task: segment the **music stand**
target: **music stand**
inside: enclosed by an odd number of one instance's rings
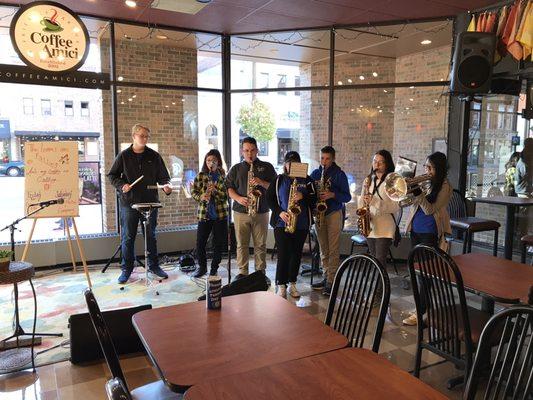
[[[148,238],[147,240],[148,232],[149,218],[154,210],[162,207],[161,203],[137,203],[130,206],[135,210],[139,212],[143,217],[142,221],[142,225],[144,232],[144,250],[145,264],[144,266],[145,270],[145,274],[144,278],[140,278],[128,284],[121,287],[120,290],[124,290],[124,287],[140,282],[144,279],[146,287],[150,287],[153,286],[153,279],[151,279],[149,275],[148,260],[149,253],[148,250]],[[156,291],[156,295],[160,295],[158,291]],[[161,282],[161,279],[155,279]]]

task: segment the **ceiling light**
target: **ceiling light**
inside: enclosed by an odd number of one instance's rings
[[[121,76],[120,75],[117,79],[119,80],[117,81],[123,81],[124,78]]]
[[[379,112],[380,113],[382,113],[384,111],[380,109]]]
[[[131,102],[134,100],[132,98],[128,98],[128,101]]]
[[[364,80],[366,78],[362,75],[360,75],[359,78],[360,80]]]
[[[414,86],[411,86],[408,88],[413,89],[414,89]]]
[[[125,4],[129,7],[131,8],[135,8],[137,5],[136,1],[132,0],[125,0]]]
[[[426,39],[420,42],[422,45],[428,45],[432,43],[432,41],[428,39]]]
[[[383,91],[384,93],[388,93],[388,92],[385,88]]]
[[[156,38],[161,40],[165,40],[169,38],[165,35],[159,34],[155,36],[157,37]]]
[[[411,102],[415,100],[413,98],[409,98],[409,102],[410,100]]]
[[[132,98],[136,98],[138,96],[134,95],[133,94]]]
[[[343,85],[343,82],[342,81],[338,81],[338,85]]]
[[[376,72],[372,72],[373,77],[378,77],[378,73]]]
[[[352,112],[356,109],[354,109],[352,107],[351,112]]]
[[[352,81],[349,77],[347,80],[348,83],[352,83]]]
[[[438,103],[439,101],[438,100],[434,100],[434,103]]]
[[[172,101],[172,105],[175,105],[177,103],[173,102]]]
[[[119,89],[115,92],[120,93],[123,91],[120,89]]]

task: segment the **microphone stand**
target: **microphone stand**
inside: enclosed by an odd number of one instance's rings
[[[15,246],[14,233],[16,229],[16,225],[23,220],[35,214],[45,208],[51,205],[50,203],[45,203],[43,204],[39,204],[37,209],[28,214],[27,214],[1,229],[0,232],[9,229],[10,233],[11,261],[15,262]],[[15,330],[12,336],[11,336],[1,341],[5,343],[8,339],[17,338],[17,342],[19,336],[31,336],[33,335],[29,333],[25,333],[23,329],[20,324],[19,310],[18,303],[18,287],[17,283],[14,283],[15,312]],[[61,337],[64,335],[61,333],[34,333],[33,336],[47,336]],[[40,338],[35,338],[34,341],[38,339],[40,340]],[[35,303],[36,305],[36,298]]]

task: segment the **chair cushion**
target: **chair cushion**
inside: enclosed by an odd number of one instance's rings
[[[478,232],[494,230],[499,229],[500,225],[497,221],[479,218],[473,217],[465,217],[461,218],[454,218],[450,220],[451,226],[458,229],[467,230],[471,232]]]
[[[183,398],[183,394],[173,392],[166,386],[162,380],[160,380],[137,388],[136,388],[131,391],[131,395],[133,400],[150,400],[154,399],[163,400],[170,400],[181,399]]]
[[[467,307],[468,315],[470,323],[470,329],[472,342],[475,346],[478,343],[483,329],[487,323],[491,316],[487,313],[471,307]],[[496,329],[490,340],[491,347],[497,344],[501,335],[503,326],[499,328],[501,329]],[[458,335],[460,340],[464,342],[465,340],[465,335],[462,318],[459,318],[458,319]],[[460,305],[456,305],[457,312],[458,318],[461,314]],[[425,324],[427,321],[427,315],[424,319]],[[436,325],[440,325],[439,321]]]
[[[532,245],[533,247],[533,235],[526,235],[521,238],[521,242],[527,245]]]
[[[358,245],[366,245],[367,243],[366,237],[362,235],[358,234],[351,236],[351,240]]]

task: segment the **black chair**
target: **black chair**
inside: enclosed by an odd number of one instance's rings
[[[108,400],[133,400],[123,381],[119,378],[113,378],[108,380],[105,387]]]
[[[452,229],[461,233],[463,242],[463,254],[472,252],[471,251],[474,233],[489,231],[494,231],[493,255],[497,257],[498,247],[498,232],[501,225],[497,221],[469,216],[467,216],[467,212],[465,200],[459,191],[454,190],[448,206],[448,210],[450,217],[450,222]]]
[[[379,308],[379,312],[372,341],[372,351],[378,352],[390,297],[390,283],[388,275],[384,267],[374,257],[364,254],[359,254],[347,258],[339,267],[334,280],[328,306],[325,323],[348,338],[351,347],[363,347],[369,324],[370,316],[376,299],[376,294],[380,286],[383,288]]]
[[[160,399],[164,400],[177,399],[181,399],[182,395],[171,391],[162,381],[153,382],[135,389],[129,392],[123,372],[121,368],[119,359],[113,343],[112,338],[94,295],[90,289],[85,290],[85,297],[90,317],[97,335],[103,354],[110,371],[113,378],[117,378],[122,382],[122,386],[126,393],[125,399],[131,398],[136,400],[147,399]]]
[[[417,334],[417,350],[415,359],[414,374],[418,378],[420,373],[422,350],[426,349],[453,363],[458,368],[464,370],[466,377],[471,369],[474,349],[483,328],[490,317],[488,314],[473,308],[467,307],[465,292],[462,277],[457,266],[448,254],[439,249],[424,245],[417,245],[409,254],[408,265],[418,321]],[[448,381],[448,389],[464,382],[465,377],[461,376]],[[418,271],[418,280],[415,267]]]
[[[526,264],[526,260],[527,252],[528,247],[533,246],[533,235],[526,235],[521,238],[521,245],[522,249],[521,254],[521,262]],[[532,257],[531,264],[532,266],[533,264],[533,259]]]
[[[365,251],[368,252],[368,244],[365,236],[358,233],[351,237],[351,248],[350,255],[352,255],[356,246],[365,248]],[[394,257],[390,248],[389,249],[389,257],[393,265],[394,270],[397,275],[399,274],[396,263],[396,259]],[[401,221],[403,214],[403,208],[400,208],[399,214],[396,218],[396,224],[399,225]]]
[[[493,316],[486,325],[482,332],[474,363],[464,393],[464,400],[485,399],[485,400],[512,399],[522,400],[533,399],[533,306],[513,306]],[[487,355],[491,355],[492,339],[496,335],[500,336],[494,359],[490,365],[486,387],[480,381],[485,380],[487,375]],[[483,396],[479,397],[482,392]]]

